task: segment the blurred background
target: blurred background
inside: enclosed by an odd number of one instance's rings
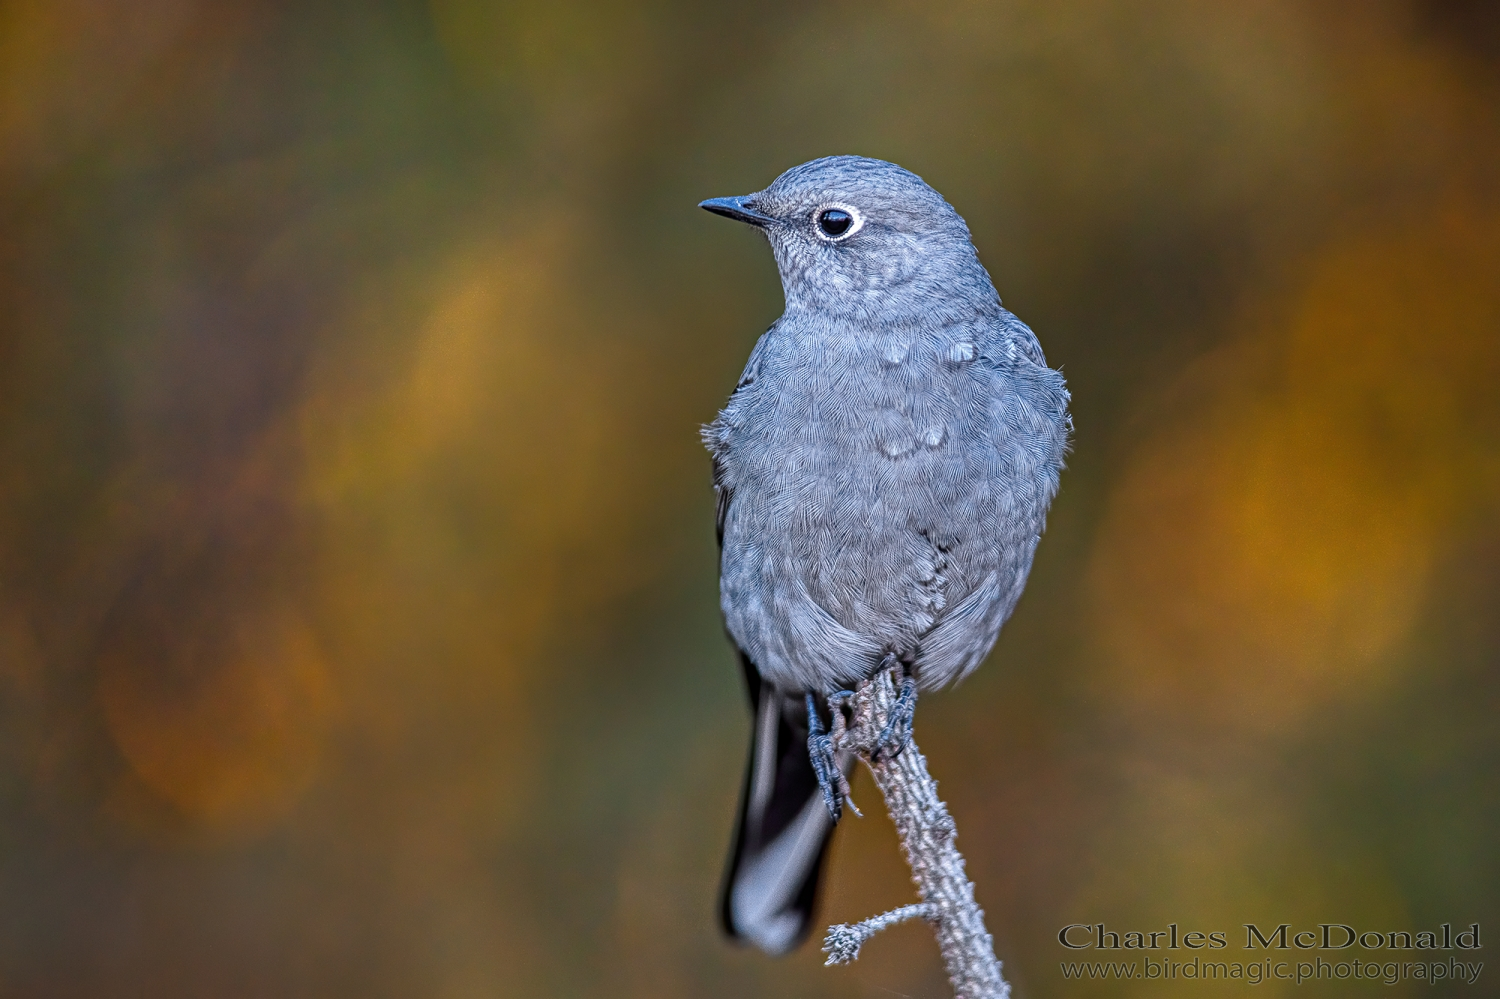
[[[1227,930],[1236,949],[1245,922],[1500,930],[1500,672],[1500,8],[1485,2],[1122,1],[695,3],[274,2],[7,0],[0,2],[0,995],[20,997],[947,996],[932,936],[919,924],[884,933],[851,969],[822,969],[816,943],[779,962],[726,946],[712,922],[749,731],[741,679],[718,619],[710,464],[697,439],[782,302],[770,254],[757,235],[696,210],[700,198],[749,192],[810,157],[850,151],[895,160],[923,175],[965,215],[1005,302],[1034,328],[1075,394],[1076,446],[1026,594],[987,665],[958,689],[923,698],[916,732],[949,803],[1008,976],[1024,996],[1155,995],[1165,987],[1065,983],[1056,933],[1067,923]],[[864,774],[829,867],[826,920],[859,919],[913,898],[894,837]],[[1409,982],[1384,994],[1493,995]],[[1183,995],[1240,992],[1180,982]]]

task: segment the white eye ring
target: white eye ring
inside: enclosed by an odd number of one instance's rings
[[[813,214],[813,228],[816,235],[825,242],[835,243],[844,241],[851,237],[862,228],[864,219],[861,212],[853,206],[843,203],[829,203],[819,207]],[[829,221],[827,217],[835,213],[847,216],[846,229],[831,231],[825,227]],[[834,218],[834,224],[842,220]]]

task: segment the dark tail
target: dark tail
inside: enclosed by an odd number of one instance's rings
[[[782,954],[796,947],[808,935],[819,885],[820,874],[834,827],[812,768],[807,747],[808,729],[804,695],[784,693],[762,679],[754,666],[742,657],[756,713],[737,830],[722,891],[720,914],[723,928],[733,939],[754,945],[771,954]]]

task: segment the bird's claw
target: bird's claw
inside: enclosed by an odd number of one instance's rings
[[[813,693],[807,693],[806,698],[809,731],[808,746],[810,759],[832,821],[836,824],[841,817],[844,779],[834,755],[832,739],[825,731]]]
[[[900,680],[899,694],[885,725],[876,740],[874,755],[881,758],[894,759],[902,753],[911,740],[917,688],[915,678],[905,673]]]

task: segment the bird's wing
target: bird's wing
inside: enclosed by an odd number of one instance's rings
[[[763,348],[772,330],[768,330],[757,342],[723,412],[710,424],[704,428],[703,438],[713,457],[713,482],[717,498],[716,533],[719,545],[722,550],[725,524],[733,494],[724,465],[724,452],[728,445],[729,427],[726,418],[728,411],[733,407],[736,396],[755,383],[758,379]]]
[[[1028,360],[1037,365],[1046,366],[1046,360],[1038,338],[1029,326],[1009,311],[1002,309],[1002,315],[995,332],[1012,342]]]
[[[1005,310],[980,344],[980,361],[997,375],[1000,405],[991,408],[995,437],[1024,448],[1028,460],[1023,463],[1045,482],[1045,496],[1040,509],[1043,514],[1057,489],[1057,478],[1070,443],[1072,421],[1068,411],[1070,396],[1061,372],[1048,367],[1039,342],[1029,326]]]
[[[754,717],[749,754],[734,841],[721,890],[720,920],[727,935],[773,954],[785,953],[805,939],[811,925],[822,868],[834,826],[809,758],[807,714],[803,694],[785,692],[763,678],[750,657],[736,644]],[[769,330],[756,344],[725,410],[703,433],[713,457],[713,478],[717,501],[716,532],[721,551],[735,493],[725,464],[732,424],[728,416],[738,396],[756,383]],[[853,759],[840,760],[847,773]]]
[[[719,546],[722,552],[725,524],[733,494],[733,491],[725,479],[722,460],[716,454],[713,459],[713,482],[716,495],[716,535]]]

